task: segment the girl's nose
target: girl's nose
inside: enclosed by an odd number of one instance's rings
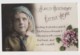
[[[20,24],[21,26],[23,24],[23,20],[21,18],[19,22]]]

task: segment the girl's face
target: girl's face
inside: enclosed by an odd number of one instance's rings
[[[28,28],[29,19],[28,21],[29,17],[29,16],[24,13],[18,12],[14,15],[15,20],[14,18],[14,28],[17,32],[21,34],[25,33]]]

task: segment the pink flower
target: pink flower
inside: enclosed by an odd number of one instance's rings
[[[64,47],[68,47],[75,42],[76,42],[77,38],[77,36],[75,32],[75,30],[74,32],[71,28],[71,30],[67,30],[64,34],[64,36],[62,40],[63,44]]]

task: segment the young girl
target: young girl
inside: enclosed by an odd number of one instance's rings
[[[13,29],[11,30],[13,30],[12,34],[11,34],[7,37],[5,38],[4,49],[6,51],[34,51],[35,49],[36,44],[36,40],[34,32],[35,27],[34,29],[35,26],[34,23],[35,25],[33,17],[31,13],[28,8],[27,8],[23,6],[18,6],[20,7],[15,7],[13,10],[13,18],[11,18],[12,22],[11,20],[12,24],[11,24]]]

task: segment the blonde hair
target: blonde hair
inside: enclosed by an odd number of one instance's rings
[[[28,30],[26,31],[30,31],[35,33],[35,25],[33,21],[35,20],[30,20],[29,18],[28,22],[29,20],[28,26]],[[32,17],[32,19],[33,19],[33,18]]]

